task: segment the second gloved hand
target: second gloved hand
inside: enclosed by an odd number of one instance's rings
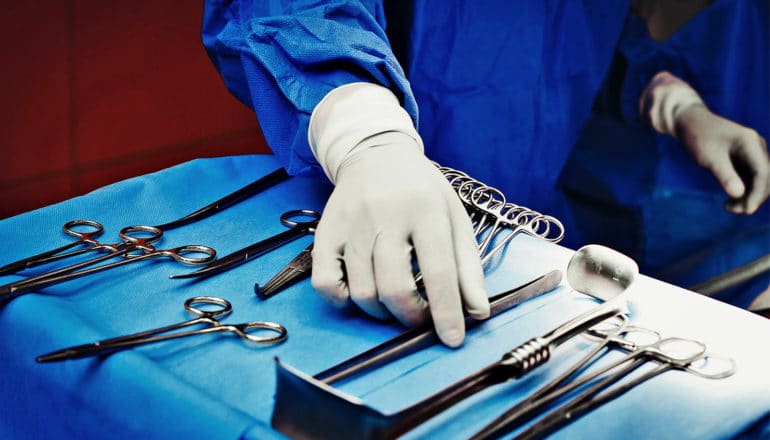
[[[753,214],[770,195],[770,161],[768,155],[766,142],[756,131],[714,114],[703,105],[694,105],[681,112],[676,121],[676,135],[697,163],[711,171],[730,198],[726,204],[726,209],[737,214]]]
[[[694,89],[680,79],[666,71],[660,71],[648,84],[640,100],[640,113],[657,132],[673,136],[686,148],[697,164],[709,170],[720,183],[730,199],[725,206],[729,211],[738,214],[753,214],[770,194],[770,161],[765,140],[755,131],[711,112]]]

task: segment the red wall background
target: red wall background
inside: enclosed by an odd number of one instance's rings
[[[6,3],[0,10],[0,36],[3,46],[0,74],[0,96],[3,102],[0,120],[0,143],[3,152],[0,162],[0,219],[73,197],[113,182],[157,170],[198,157],[269,152],[253,112],[229,94],[207,56],[200,40],[202,2],[163,0],[149,1],[107,2],[92,0],[40,0]]]

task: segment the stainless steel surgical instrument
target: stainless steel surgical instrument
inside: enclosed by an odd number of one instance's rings
[[[313,378],[328,384],[338,382],[349,377],[371,369],[386,362],[402,357],[426,347],[435,344],[438,340],[431,321],[422,326],[412,328],[389,340],[317,374]],[[508,290],[490,297],[490,318],[506,311],[519,304],[548,292],[557,287],[561,280],[562,274],[560,270],[553,270],[535,279],[513,289]],[[466,316],[466,329],[470,330],[482,322]]]
[[[647,345],[657,344],[661,337],[657,332],[632,326],[627,326],[628,318],[624,315],[617,315],[614,319],[602,323],[609,328],[603,331],[599,343],[587,354],[569,368],[491,422],[471,437],[471,440],[497,438],[506,431],[510,430],[528,417],[568,392],[594,378],[593,376],[567,383],[568,379],[596,360],[608,346],[616,345],[629,349],[636,349],[641,345],[638,341],[642,340],[642,344]],[[589,329],[587,333],[597,333],[596,329]],[[635,336],[625,337],[631,333]],[[605,324],[615,324],[609,326]]]
[[[593,245],[582,248],[574,254],[567,268],[567,277],[573,289],[607,302],[565,323],[543,336],[534,338],[503,355],[501,359],[469,375],[421,401],[393,414],[386,415],[339,391],[276,360],[277,378],[276,402],[271,425],[293,438],[359,438],[382,439],[394,438],[421,424],[447,408],[490,386],[523,376],[547,361],[553,349],[572,337],[626,309],[624,293],[634,279],[638,269],[632,260],[608,248]],[[302,413],[301,421],[295,418]]]
[[[594,381],[576,396],[520,434],[522,438],[540,437],[591,409],[616,397],[630,388],[627,383],[619,386],[619,390],[612,389],[597,397],[592,397],[614,384],[650,360],[667,365],[666,369],[655,368],[653,376],[644,375],[642,380],[637,379],[629,383],[637,384],[671,368],[678,368],[703,377],[715,379],[729,376],[735,371],[735,363],[730,359],[725,359],[722,366],[708,370],[705,359],[716,356],[706,354],[706,346],[700,341],[675,337],[663,339],[658,332],[641,327],[621,325],[613,328],[591,329],[587,332],[600,338],[601,343],[587,355],[562,374],[504,413],[469,439],[474,440],[497,438],[502,434],[529,420],[528,418],[552,403],[574,391]],[[631,353],[568,383],[565,380],[583,368],[598,355],[600,350],[608,346],[613,346]],[[693,365],[697,360],[704,360],[704,365]],[[593,403],[585,405],[589,401]]]
[[[80,219],[67,222],[63,225],[62,230],[66,234],[74,237],[78,239],[62,246],[6,265],[0,268],[0,275],[5,275],[15,273],[22,270],[61,259],[97,250],[103,250],[114,251],[118,250],[111,245],[103,245],[96,239],[105,231],[101,223],[91,220]],[[64,253],[68,250],[80,246],[81,248],[76,250]]]
[[[693,363],[715,356],[706,353],[706,346],[698,341],[675,337],[663,339],[652,345],[638,348],[625,357],[585,378],[581,385],[624,364],[625,366],[595,382],[575,397],[549,413],[514,438],[519,439],[541,438],[604,403],[616,398],[641,383],[669,370],[676,369],[688,371],[703,377],[714,379],[728,377],[736,370],[733,359],[725,359],[727,368],[714,372],[702,372]],[[606,391],[604,390],[623,379],[650,359],[659,364],[645,373]]]
[[[183,226],[210,216],[286,180],[290,177],[284,168],[280,168],[272,172],[214,202],[187,215],[175,220],[156,226],[158,228],[164,231],[168,231]]]
[[[79,238],[79,240],[63,246],[29,257],[10,263],[0,267],[0,276],[17,272],[29,268],[64,258],[81,254],[92,250],[91,245],[97,244],[96,239],[103,231],[103,227],[100,223],[90,220],[74,220],[65,224],[63,228],[65,233]],[[279,168],[230,194],[208,205],[178,219],[154,227],[166,232],[210,216],[289,178],[288,174],[283,168]],[[77,230],[78,225],[94,228],[94,230],[85,232]],[[85,246],[84,248],[73,252],[61,253],[79,245]]]
[[[234,252],[215,261],[203,269],[189,273],[169,276],[174,279],[205,277],[220,273],[231,269],[308,234],[313,234],[322,215],[315,211],[307,209],[300,209],[286,212],[280,216],[281,222],[290,229]],[[310,220],[299,220],[302,218],[310,218]]]
[[[258,344],[276,344],[284,341],[288,335],[285,328],[279,324],[267,321],[256,321],[240,324],[223,324],[217,318],[226,316],[232,312],[231,303],[222,298],[206,296],[201,296],[188,299],[184,304],[184,308],[197,318],[179,323],[136,333],[63,349],[37,357],[37,362],[51,362],[82,358],[150,343],[196,335],[226,332],[234,334],[246,341]],[[203,325],[205,328],[173,333],[168,333],[174,330],[195,325]],[[271,336],[260,336],[253,333],[266,331],[276,334]],[[204,309],[200,305],[213,305],[221,308],[214,310]]]
[[[169,249],[156,249],[152,244],[160,239],[163,234],[162,230],[151,226],[129,226],[122,229],[119,234],[123,241],[109,246],[115,250],[98,257],[46,273],[24,279],[20,281],[0,286],[0,301],[10,299],[27,292],[112,268],[143,260],[158,257],[168,257],[179,263],[194,265],[204,264],[214,259],[217,251],[207,246],[199,245],[186,245]],[[118,261],[86,269],[83,268],[111,259],[120,257]]]
[[[266,283],[261,286],[255,282],[254,290],[257,297],[263,300],[265,300],[276,294],[285,288],[305,278],[310,275],[312,268],[312,256],[313,242],[304,249]]]

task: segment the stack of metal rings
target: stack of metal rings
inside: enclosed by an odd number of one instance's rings
[[[466,207],[471,220],[479,247],[482,265],[486,265],[492,257],[501,251],[515,235],[521,232],[555,243],[560,241],[564,236],[564,228],[561,222],[556,218],[507,201],[502,192],[475,179],[461,171],[439,165],[434,163],[448,181]]]

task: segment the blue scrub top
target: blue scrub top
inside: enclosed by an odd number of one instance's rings
[[[747,219],[726,214],[721,205],[725,199],[710,175],[691,163],[680,146],[638,123],[635,109],[641,89],[657,71],[665,68],[691,82],[714,111],[757,129],[767,138],[767,1],[721,0],[708,7],[663,45],[647,38],[644,23],[629,16],[629,1],[612,0],[488,1],[434,0],[264,2],[255,0],[211,1],[207,0],[203,26],[203,42],[231,92],[256,111],[267,142],[290,173],[324,177],[307,144],[307,126],[313,107],[334,87],[356,81],[376,82],[392,90],[410,115],[423,138],[427,156],[441,164],[459,169],[501,190],[512,202],[558,217],[568,229],[563,243],[573,248],[589,241],[607,244],[636,258],[646,273],[663,274],[665,268],[722,239]],[[605,127],[593,117],[580,135],[617,50],[630,61],[624,75],[619,106],[627,110],[619,127]],[[686,286],[741,263],[721,261],[726,267],[711,267],[705,272],[664,279]],[[564,170],[574,144],[582,144]],[[755,87],[747,98],[743,92],[748,83]]]
[[[767,140],[770,126],[770,88],[768,18],[770,14],[767,0],[717,0],[688,22],[664,42],[656,42],[648,35],[646,23],[630,14],[619,43],[617,57],[596,106],[564,171],[562,182],[577,221],[575,233],[585,240],[606,243],[634,257],[645,272],[678,285],[691,286],[745,264],[770,252],[770,203],[766,202],[753,216],[732,215],[722,208],[727,196],[711,173],[694,162],[678,142],[669,136],[657,135],[642,123],[638,114],[638,101],[643,89],[658,71],[667,70],[691,84],[713,112],[755,130]],[[755,295],[768,287],[770,276],[766,275],[720,294],[718,298],[743,307],[747,307]]]

